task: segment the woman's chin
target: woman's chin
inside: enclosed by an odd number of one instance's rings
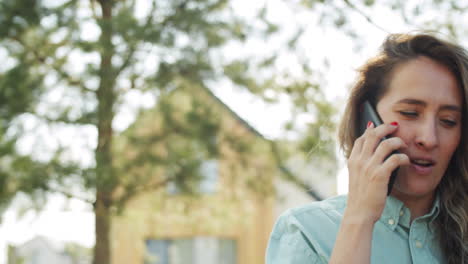
[[[433,194],[437,186],[438,182],[432,172],[430,175],[422,175],[415,173],[407,167],[404,168],[401,168],[398,174],[393,188],[392,195],[397,196],[416,197],[422,197]]]
[[[419,181],[415,182],[399,182],[397,179],[394,186],[391,194],[397,197],[401,196],[408,197],[421,198],[430,195],[431,195],[431,197],[435,190],[436,186],[426,181],[424,182]]]

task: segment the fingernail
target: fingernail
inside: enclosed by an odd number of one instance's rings
[[[391,122],[390,124],[393,126],[398,126],[398,122]]]
[[[367,126],[368,129],[373,123],[370,121],[368,121]]]

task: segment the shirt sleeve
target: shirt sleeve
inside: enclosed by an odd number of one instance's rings
[[[275,225],[271,234],[266,254],[266,264],[327,264],[326,260],[321,259],[314,249],[311,242],[306,237],[301,230],[301,226],[297,223],[292,215],[286,213],[279,218]]]

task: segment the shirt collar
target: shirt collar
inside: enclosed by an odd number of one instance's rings
[[[392,196],[388,196],[386,200],[386,204],[380,220],[382,222],[392,230],[394,230],[398,224],[409,229],[410,228],[411,220],[410,210],[403,204],[403,202]],[[418,218],[418,219],[425,220],[430,223],[438,216],[440,209],[440,201],[439,196],[436,196],[432,207],[429,213]]]
[[[437,195],[434,201],[433,206],[430,212],[427,214],[419,218],[423,219],[427,219],[430,228],[433,233],[435,230],[434,222],[433,222],[437,217],[439,215],[440,209],[440,199],[439,195]]]
[[[403,202],[392,196],[388,196],[386,200],[386,204],[384,210],[380,219],[381,222],[392,230],[394,230],[398,224],[403,225],[405,226],[404,221],[399,221],[401,220],[405,220],[404,216],[407,215],[409,216],[409,210],[404,206]]]

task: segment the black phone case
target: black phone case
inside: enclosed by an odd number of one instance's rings
[[[362,105],[360,119],[361,117],[359,129],[360,131],[360,135],[362,135],[365,131],[366,130],[368,121],[372,121],[375,127],[379,126],[379,125],[383,124],[382,120],[380,118],[374,108],[369,101],[365,101]],[[387,196],[390,195],[392,189],[398,172],[398,168],[396,168],[391,174],[389,181],[388,187]],[[397,151],[393,151],[387,158],[391,155],[396,153],[400,153]],[[382,141],[388,138],[389,137],[385,137],[380,140]]]

